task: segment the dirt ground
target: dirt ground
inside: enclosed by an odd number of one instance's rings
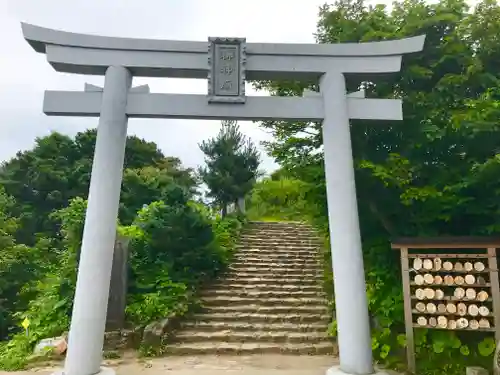
[[[117,360],[106,360],[103,365],[114,368],[118,375],[135,375],[139,374],[146,375],[168,374],[177,375],[221,375],[221,372],[239,375],[324,375],[326,370],[337,363],[337,359],[330,356],[300,356],[278,355],[227,356],[202,356],[192,357],[188,356],[176,357],[166,357],[150,359],[138,359],[132,354],[128,354]],[[37,368],[20,372],[0,372],[0,375],[48,375],[61,368],[62,363],[49,367]]]

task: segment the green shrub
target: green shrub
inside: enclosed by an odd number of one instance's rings
[[[127,315],[128,319],[136,324],[147,324],[155,320],[174,314],[178,316],[184,315],[196,301],[194,298],[196,291],[202,283],[215,277],[228,264],[242,225],[238,218],[230,216],[223,219],[217,217],[213,221],[208,209],[202,205],[190,202],[184,205],[167,205],[162,201],[152,203],[140,210],[133,225],[125,231],[134,236],[131,242],[130,276]]]
[[[273,220],[300,220],[304,218],[307,210],[307,203],[305,198],[309,189],[309,185],[302,181],[284,177],[277,180],[269,179],[265,179],[257,183],[251,193],[247,200],[248,212],[248,217],[254,220],[272,219]]]
[[[60,220],[61,230],[65,251],[59,253],[58,261],[43,278],[36,283],[32,291],[36,298],[30,301],[26,311],[20,311],[15,315],[19,322],[27,317],[30,321],[29,332],[28,336],[23,332],[16,333],[9,342],[0,346],[0,368],[6,370],[14,370],[21,369],[26,365],[27,359],[37,342],[44,338],[53,337],[61,334],[69,329],[69,325],[76,283],[77,255],[81,242],[81,233],[85,213],[86,201],[77,198],[71,202],[69,206],[57,212],[54,216]]]
[[[205,206],[189,201],[184,194],[173,194],[170,202],[154,202],[142,208],[131,226],[118,228],[118,232],[130,239],[129,281],[128,298],[126,311],[128,321],[135,325],[145,325],[153,321],[172,315],[182,316],[198,303],[195,297],[197,289],[205,282],[213,278],[226,267],[232,255],[244,218],[236,216],[229,216],[225,218],[213,217]],[[26,364],[35,344],[44,338],[57,336],[68,330],[76,284],[76,273],[84,223],[87,201],[76,197],[68,207],[51,214],[53,218],[59,221],[62,241],[40,240],[40,250],[56,241],[59,247],[57,262],[46,268],[46,275],[27,289],[35,298],[29,302],[26,310],[13,316],[19,322],[28,317],[30,321],[29,337],[23,331],[14,335],[10,342],[0,344],[0,368],[6,370],[22,369]],[[174,190],[178,193],[183,190]]]

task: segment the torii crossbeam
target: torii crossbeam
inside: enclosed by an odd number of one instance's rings
[[[285,97],[251,96],[246,98],[245,106],[235,106],[231,104],[219,104],[214,106],[208,103],[205,95],[185,94],[152,94],[147,92],[143,85],[131,89],[127,97],[126,114],[129,118],[200,119],[208,120],[212,119],[267,120],[323,121],[324,116],[323,97],[318,93],[306,93],[304,97]],[[45,114],[53,116],[100,117],[103,89],[95,86],[91,87],[87,84],[84,92],[66,91],[45,91],[43,110]],[[401,100],[393,99],[365,99],[361,91],[347,95],[348,114],[350,119],[367,120],[402,120],[402,105]],[[139,87],[144,92],[137,92]]]
[[[44,53],[55,70],[62,72],[105,76],[104,89],[87,84],[84,92],[50,91],[45,92],[44,113],[55,116],[86,116],[99,117],[99,121],[87,210],[65,369],[65,375],[95,375],[98,371],[112,373],[111,369],[101,368],[103,340],[126,138],[128,118],[152,118],[322,121],[326,180],[340,358],[340,366],[329,369],[328,374],[347,374],[364,375],[373,373],[370,331],[356,196],[349,124],[349,119],[382,120],[402,120],[401,100],[391,99],[366,99],[363,92],[346,94],[345,76],[350,75],[360,80],[375,79],[383,73],[399,72],[403,54],[422,51],[425,35],[400,40],[365,43],[329,44],[277,44],[248,43],[242,38],[209,38],[208,42],[194,42],[106,37],[63,32],[22,23],[24,37],[37,52]],[[303,97],[281,97],[245,96],[244,85],[246,80],[319,80],[320,92],[305,92]],[[166,94],[149,93],[147,85],[131,88],[132,76],[192,78],[208,79],[208,95]]]

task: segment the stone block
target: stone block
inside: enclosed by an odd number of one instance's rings
[[[161,346],[165,337],[169,335],[173,329],[177,326],[179,319],[174,315],[161,320],[153,322],[146,326],[143,335],[141,345],[146,347],[150,347],[157,348]]]
[[[137,349],[140,345],[142,339],[143,329],[140,327],[132,329],[126,329],[115,331],[110,332],[106,332],[104,338],[104,351],[119,351],[127,349]]]
[[[467,367],[466,370],[466,375],[489,375],[489,373],[486,369],[479,367]]]
[[[108,306],[106,322],[106,331],[114,331],[123,329],[125,326],[125,313],[128,282],[127,274],[128,264],[128,249],[129,239],[125,237],[121,236],[117,233],[115,241],[110,288],[108,302]]]

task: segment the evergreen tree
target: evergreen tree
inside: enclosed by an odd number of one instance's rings
[[[260,162],[260,156],[254,144],[242,134],[236,121],[226,120],[222,122],[222,127],[217,136],[201,143],[199,146],[205,155],[205,160],[206,166],[199,169],[199,173],[203,181],[208,187],[209,191],[208,195],[215,200],[216,203],[222,206],[224,216],[227,212],[227,206],[231,203],[237,203],[238,198],[244,197],[252,188],[258,174],[258,169]]]

